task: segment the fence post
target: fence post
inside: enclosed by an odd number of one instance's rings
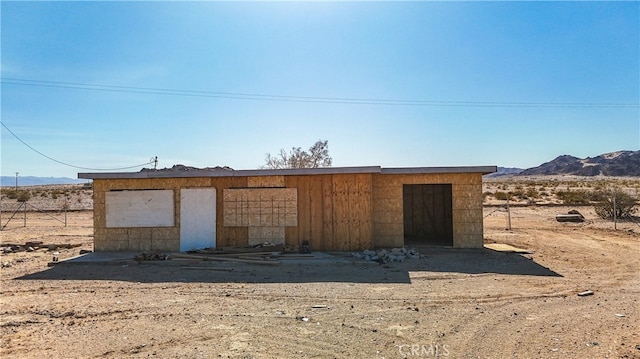
[[[616,198],[616,193],[614,188],[613,197],[613,214],[614,226],[614,230],[617,230],[617,217]]]
[[[511,221],[510,211],[509,200],[509,194],[507,194],[506,204],[507,214],[507,223],[508,225],[507,230],[512,230]]]

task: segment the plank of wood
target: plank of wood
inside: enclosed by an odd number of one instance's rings
[[[206,270],[217,271],[232,272],[235,270],[232,268],[219,268],[213,267],[193,266],[181,266],[178,268],[182,269],[193,270]]]
[[[316,257],[312,254],[285,254],[278,257],[280,259],[289,259],[308,258],[312,258]]]
[[[322,201],[322,227],[324,250],[335,250],[334,235],[334,227],[333,194],[333,188],[332,175],[323,176],[322,189],[323,198]]]
[[[310,183],[309,195],[310,205],[310,237],[309,239],[311,250],[325,250],[325,247],[323,237],[323,218],[322,214],[323,206],[323,197],[322,188],[323,176],[308,176]]]
[[[279,261],[269,261],[250,259],[231,258],[227,257],[215,256],[211,256],[195,255],[179,253],[175,253],[171,254],[172,258],[198,259],[205,261],[227,261],[244,263],[253,264],[268,264],[270,265],[279,264]]]
[[[508,252],[526,254],[531,254],[532,252],[527,250],[515,247],[507,244],[499,243],[491,243],[489,244],[485,244],[484,247],[493,250],[501,252]]]
[[[79,247],[83,244],[44,244],[46,245],[41,245],[38,247],[43,248],[53,249],[62,248],[68,249],[72,248]]]
[[[262,256],[239,256],[236,258],[241,259],[245,259],[259,261],[276,261],[279,259],[270,258],[272,257]]]

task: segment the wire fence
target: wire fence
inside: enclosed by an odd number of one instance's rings
[[[22,220],[23,224],[22,227],[27,227],[27,222],[28,214],[31,214],[35,212],[40,213],[60,223],[66,227],[67,225],[67,217],[68,207],[65,203],[59,211],[53,211],[59,215],[57,216],[51,215],[52,211],[39,208],[27,202],[18,202],[18,206],[12,210],[6,212],[10,213],[7,219],[5,217],[4,212],[0,210],[0,230],[5,230],[11,221],[17,221]]]

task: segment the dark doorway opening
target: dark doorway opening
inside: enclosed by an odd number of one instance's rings
[[[451,184],[408,184],[403,186],[403,210],[404,236],[405,244],[410,245],[428,245],[453,246],[452,192],[452,188]]]

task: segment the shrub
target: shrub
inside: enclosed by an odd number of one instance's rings
[[[535,199],[540,197],[540,193],[538,191],[535,187],[529,187],[525,193],[527,197]]]
[[[496,191],[493,195],[498,200],[506,200],[511,197],[510,196],[508,193],[500,191]]]
[[[565,204],[590,204],[592,200],[594,196],[585,190],[576,190],[574,191],[570,190],[565,191],[557,191],[556,196]]]
[[[527,199],[527,197],[523,189],[522,188],[518,189],[517,188],[513,191],[509,192],[509,193],[511,197],[515,197],[519,199]]]
[[[614,216],[614,210],[616,218],[631,218],[636,211],[635,206],[639,204],[638,199],[618,188],[616,188],[609,190],[604,190],[596,192],[597,202],[594,206],[595,211],[598,216],[604,219],[612,219]],[[615,207],[614,204],[614,198],[615,200]]]
[[[20,202],[27,202],[30,198],[31,197],[30,192],[26,191],[20,191],[18,195],[17,196],[17,201]]]
[[[16,199],[18,196],[18,191],[17,191],[14,189],[10,189],[6,190],[3,190],[4,194],[6,195],[8,199]]]

